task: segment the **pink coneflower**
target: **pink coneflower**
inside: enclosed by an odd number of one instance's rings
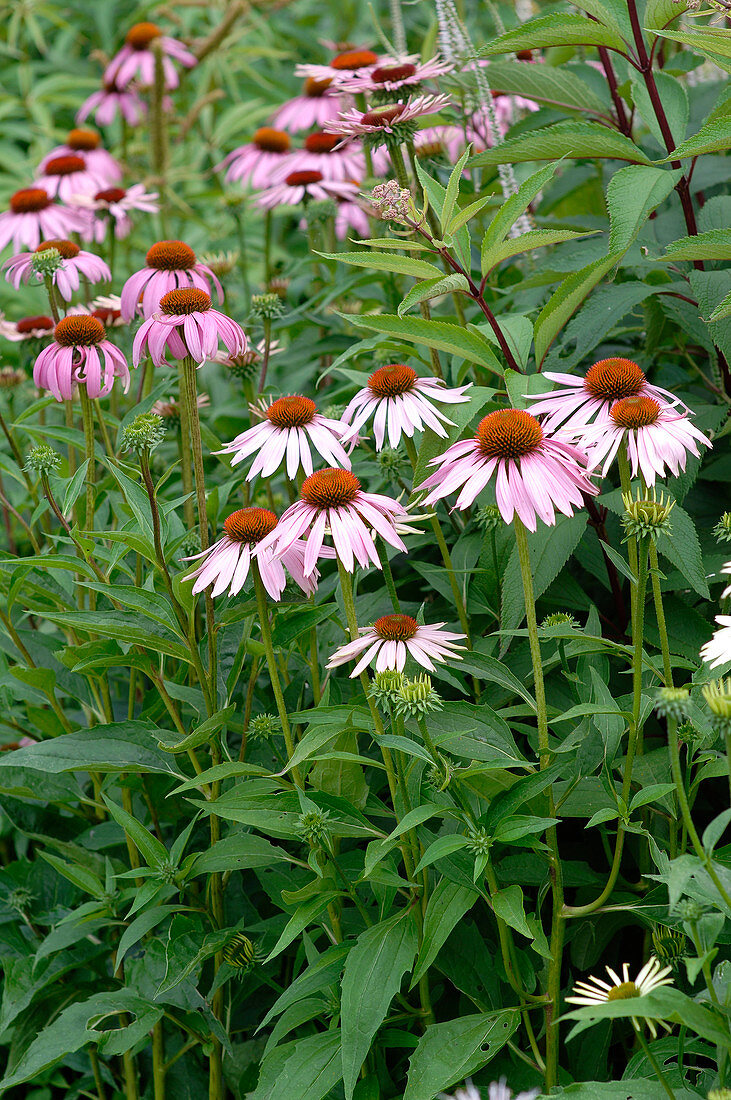
[[[212,308],[211,298],[206,292],[195,288],[183,288],[170,291],[161,298],[158,311],[144,321],[136,333],[133,346],[133,363],[137,367],[145,348],[156,366],[168,365],[165,356],[168,350],[177,361],[190,355],[199,366],[215,355],[220,340],[232,356],[246,350],[247,338],[240,326],[222,313]]]
[[[391,59],[386,55],[379,55],[368,49],[350,49],[336,55],[329,64],[324,65],[316,64],[298,64],[295,68],[295,75],[322,81],[330,79],[333,87],[339,90],[339,86],[342,81],[349,79],[357,72],[363,74],[381,64],[387,64]]]
[[[50,390],[57,401],[71,400],[77,383],[86,385],[87,395],[92,399],[106,396],[112,389],[115,378],[122,378],[125,393],[129,386],[130,376],[125,356],[117,347],[107,340],[105,327],[98,319],[88,315],[65,316],[55,327],[53,343],[41,351],[34,365],[33,378],[37,388]]]
[[[291,99],[281,106],[272,119],[272,126],[278,129],[294,133],[316,127],[321,128],[326,122],[336,118],[344,106],[343,98],[331,91],[332,78],[321,80],[310,77],[304,81],[302,94]]]
[[[389,614],[376,620],[371,627],[359,628],[361,636],[337,649],[326,664],[328,669],[335,668],[363,654],[351,673],[350,678],[356,677],[375,659],[376,671],[394,670],[403,671],[408,654],[428,671],[434,671],[434,662],[442,663],[451,658],[461,659],[457,651],[465,647],[454,644],[459,640],[464,639],[465,635],[442,630],[446,623],[437,623],[431,626],[419,625],[415,619],[406,614]]]
[[[275,554],[270,546],[262,546],[262,540],[277,529],[277,517],[272,511],[257,507],[245,507],[228,516],[224,522],[225,535],[208,549],[183,560],[204,559],[194,571],[182,579],[187,580],[195,578],[192,594],[197,594],[213,584],[212,596],[216,597],[227,589],[230,596],[238,594],[247,578],[252,560],[256,561],[263,585],[272,599],[279,600],[286,585],[285,568],[304,592],[309,595],[316,591],[319,572],[315,567],[307,576],[304,572],[305,542],[298,538],[281,553]]]
[[[257,203],[266,209],[287,205],[297,205],[306,200],[346,199],[351,201],[358,193],[358,186],[348,181],[325,180],[319,171],[312,170],[291,172],[280,182],[261,192],[257,197]]]
[[[125,327],[127,323],[121,315],[120,298],[116,295],[101,295],[91,300],[89,306],[80,304],[70,307],[67,314],[88,314],[99,319],[105,328],[120,327]]]
[[[42,160],[39,166],[39,172],[43,174],[49,162],[57,157],[66,156],[78,156],[82,157],[91,171],[110,184],[117,182],[122,176],[122,169],[114,157],[105,149],[101,145],[101,140],[98,134],[88,129],[72,129],[67,136],[66,143],[55,148]]]
[[[484,147],[484,142],[479,134],[469,125],[465,128],[452,124],[443,124],[419,129],[414,136],[414,148],[418,159],[443,158],[452,164],[457,161],[468,143],[473,143],[473,152],[481,151]]]
[[[217,453],[234,455],[230,465],[235,466],[252,455],[256,456],[245,480],[251,480],[258,474],[267,477],[273,474],[286,458],[287,477],[293,481],[300,467],[309,475],[313,472],[311,445],[332,466],[340,466],[350,469],[351,463],[340,441],[343,433],[343,425],[318,413],[314,401],[300,395],[288,395],[273,401],[265,411],[263,421],[240,434]]]
[[[113,83],[120,89],[125,89],[130,82],[136,78],[142,85],[153,86],[155,77],[155,54],[150,47],[154,40],[159,40],[163,55],[162,62],[165,86],[169,90],[175,89],[179,83],[179,78],[173,61],[189,68],[196,64],[196,58],[177,40],[164,34],[158,26],[149,22],[141,22],[133,26],[126,35],[125,44],[108,65],[104,73],[105,84]]]
[[[343,240],[349,237],[353,230],[361,237],[366,238],[370,236],[369,214],[367,205],[360,200],[356,201],[336,196],[337,207],[334,225],[337,239]],[[371,208],[371,216],[375,216],[375,211]]]
[[[534,394],[527,410],[536,415],[541,415],[544,429],[550,433],[562,425],[564,430],[580,433],[594,420],[598,423],[607,423],[613,402],[628,397],[651,397],[663,404],[667,398],[673,406],[680,403],[669,391],[650,385],[644,373],[635,362],[623,358],[610,358],[595,363],[583,377],[563,373],[545,372],[544,377],[559,384],[559,388],[545,393]]]
[[[220,305],[223,299],[222,286],[211,268],[197,260],[195,251],[182,241],[159,241],[149,249],[146,256],[146,266],[133,274],[124,284],[121,294],[121,304],[122,314],[126,321],[131,321],[138,309],[146,319],[157,309],[163,295],[178,288],[189,287],[201,289],[212,297],[215,287]]]
[[[101,126],[111,125],[118,113],[129,126],[134,127],[140,124],[144,118],[147,110],[145,103],[133,89],[125,90],[121,89],[113,82],[105,82],[103,88],[88,97],[76,115],[76,123],[81,124],[93,113],[96,123]]]
[[[330,530],[337,556],[346,569],[352,573],[355,560],[364,568],[371,564],[380,569],[381,565],[374,542],[374,531],[398,550],[405,551],[406,547],[396,530],[395,522],[408,514],[400,503],[382,495],[364,492],[358,479],[349,470],[327,468],[312,474],[303,482],[299,500],[289,507],[280,519],[277,528],[265,541],[266,546],[272,545],[278,556],[308,531],[304,564],[305,575],[311,575],[322,550],[326,527]]]
[[[256,131],[250,142],[235,149],[217,166],[217,171],[226,168],[225,178],[226,182],[241,181],[256,189],[268,186],[276,180],[283,165],[290,158],[291,144],[289,136],[284,130],[262,127]]]
[[[344,137],[375,136],[381,135],[410,136],[416,130],[416,120],[421,117],[438,113],[451,103],[450,96],[441,95],[424,95],[402,102],[382,105],[365,112],[353,108],[341,114],[337,120],[327,123],[324,127],[325,131],[338,134]]]
[[[582,494],[595,495],[599,489],[588,480],[585,470],[585,455],[579,448],[554,438],[547,438],[537,419],[524,410],[504,409],[489,414],[481,420],[474,437],[454,444],[429,464],[439,468],[418,487],[431,490],[422,503],[429,505],[462,487],[454,507],[464,509],[470,506],[495,474],[496,503],[505,522],[511,522],[515,513],[529,530],[535,531],[539,517],[548,525],[555,525],[555,509],[566,515],[573,515],[573,509],[583,504]]]
[[[646,396],[633,396],[621,399],[613,404],[605,421],[596,421],[581,430],[581,440],[588,453],[588,470],[593,470],[603,462],[601,475],[605,476],[621,444],[625,439],[633,478],[640,470],[647,486],[654,485],[656,477],[663,477],[668,469],[676,476],[685,468],[688,452],[699,458],[697,441],[711,448],[711,441],[694,426],[688,415],[652,397]]]
[[[344,442],[355,438],[365,423],[374,415],[374,432],[378,451],[384,447],[387,430],[390,447],[398,447],[402,432],[412,438],[416,430],[423,431],[426,425],[442,438],[448,435],[443,426],[454,424],[432,403],[435,401],[450,404],[467,402],[470,398],[463,396],[469,385],[451,389],[447,388],[442,380],[434,378],[420,378],[414,369],[403,364],[388,364],[376,370],[369,378],[366,386],[355,395],[342,414],[342,422],[349,426],[343,437]]]
[[[79,211],[55,203],[44,188],[35,186],[15,192],[11,197],[9,210],[0,214],[0,251],[11,241],[17,253],[25,246],[34,250],[43,239],[64,239],[74,232],[81,232],[85,225],[84,215]]]
[[[407,55],[401,58],[391,58],[372,68],[368,67],[338,81],[338,89],[350,93],[367,93],[398,92],[404,87],[414,91],[413,86],[437,77],[451,71],[454,66],[436,56],[425,62],[419,61],[418,55]]]
[[[38,315],[25,317],[15,322],[10,322],[0,315],[0,336],[13,342],[18,342],[33,339],[43,339],[53,332],[55,324],[51,317],[44,315]]]
[[[132,228],[132,221],[129,216],[130,211],[154,213],[160,208],[157,202],[158,193],[147,193],[143,184],[137,184],[127,189],[116,187],[105,188],[89,196],[75,196],[74,205],[90,212],[92,216],[85,236],[89,239],[94,239],[101,244],[106,238],[108,224],[111,219],[116,239],[122,239],[129,235]]]
[[[331,133],[316,132],[305,137],[303,148],[292,154],[286,165],[287,174],[297,171],[305,171],[314,170],[319,172],[325,180],[346,181],[354,177],[360,179],[365,175],[365,156],[361,146],[353,142],[343,142],[339,136]]]
[[[84,276],[89,282],[111,281],[112,276],[108,265],[100,258],[92,253],[82,250],[73,241],[62,239],[50,239],[40,243],[34,251],[21,253],[10,258],[3,264],[8,282],[18,289],[21,281],[28,283],[34,272],[33,262],[36,255],[52,248],[59,252],[62,261],[51,277],[63,298],[68,302],[80,285],[80,276]],[[42,280],[41,276],[35,275],[38,279]]]
[[[108,180],[90,167],[83,156],[76,154],[66,154],[46,160],[44,171],[34,180],[34,185],[46,190],[49,195],[69,203],[75,196],[91,194],[107,186]]]

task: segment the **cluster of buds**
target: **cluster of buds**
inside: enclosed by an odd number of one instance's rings
[[[47,477],[51,473],[55,472],[61,464],[61,456],[51,447],[45,444],[41,444],[33,448],[27,456],[26,469],[34,471],[43,477]]]
[[[411,193],[408,189],[400,187],[396,180],[389,180],[375,186],[369,196],[369,202],[382,220],[406,223],[415,213]]]
[[[380,709],[386,712],[395,704],[403,685],[407,682],[407,678],[403,672],[392,670],[386,670],[381,672],[377,672],[370,686],[369,695]]]
[[[671,530],[669,519],[675,500],[665,498],[662,492],[658,494],[654,488],[645,494],[638,493],[635,498],[629,493],[622,495],[625,511],[622,517],[622,523],[625,529],[627,538],[641,539],[649,537],[655,542],[661,533],[668,534]]]
[[[433,762],[427,769],[425,773],[425,781],[435,791],[441,792],[447,789],[453,777],[455,769],[451,760],[442,753],[437,753]]]
[[[165,433],[164,419],[156,413],[151,412],[141,414],[134,418],[128,426],[123,430],[121,440],[121,450],[126,451],[134,451],[138,454],[152,451],[163,441]]]

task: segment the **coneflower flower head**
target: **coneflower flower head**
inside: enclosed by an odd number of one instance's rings
[[[215,356],[220,340],[232,356],[245,351],[247,346],[246,335],[240,326],[222,313],[212,308],[211,298],[205,291],[194,288],[182,288],[164,293],[159,304],[159,311],[142,323],[136,335],[133,346],[133,361],[137,366],[145,348],[157,366],[166,364],[166,352],[170,352],[175,359],[182,359],[189,355],[200,366]]]
[[[611,983],[593,976],[587,981],[578,981],[574,987],[574,995],[566,998],[567,1002],[583,1006],[594,1006],[619,1000],[639,998],[662,986],[672,984],[671,970],[670,966],[662,967],[657,959],[653,955],[642,968],[634,980],[630,979],[628,963],[623,964],[621,978],[610,966],[605,968]],[[657,1034],[655,1023],[652,1019],[646,1017],[645,1021],[654,1039]],[[636,1030],[640,1031],[640,1022],[633,1016],[632,1023]]]
[[[115,378],[121,378],[125,393],[131,379],[124,354],[107,339],[105,327],[100,320],[88,314],[76,314],[60,319],[54,330],[54,342],[40,353],[34,365],[33,378],[38,388],[50,390],[58,401],[71,400],[77,384],[84,384],[91,399],[105,396],[111,391]]]
[[[195,288],[203,291],[212,297],[215,288],[219,304],[223,301],[223,292],[220,282],[210,268],[197,260],[194,250],[184,242],[173,240],[164,240],[153,244],[147,253],[145,266],[127,279],[121,293],[121,311],[125,321],[130,321],[139,311],[147,319],[158,309],[162,296],[172,290],[184,288]]]

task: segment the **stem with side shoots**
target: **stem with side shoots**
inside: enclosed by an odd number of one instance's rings
[[[257,562],[252,560],[251,567],[254,583],[260,628],[273,691],[282,728],[289,761],[293,758],[295,747],[281,684],[279,671],[273,646],[266,590],[261,579]],[[291,769],[292,780],[297,787],[303,788],[303,782],[299,770],[296,766]]]
[[[472,646],[469,623],[462,593],[455,574],[454,568],[446,541],[441,530],[438,518],[435,514],[430,520],[448,577],[455,604],[462,630],[467,640],[467,645],[471,650]],[[404,434],[403,438],[408,456],[411,462],[414,473],[416,472],[418,457],[413,439]]]
[[[560,1007],[561,968],[564,937],[564,900],[562,867],[558,848],[557,827],[553,825],[546,830],[546,840],[548,844],[552,901],[551,958],[549,965],[547,991],[549,1003],[546,1007],[546,1022],[545,1091],[549,1092],[558,1078],[559,1032],[557,1019]],[[544,678],[535,606],[535,600],[528,541],[525,526],[516,514],[514,524],[525,601],[526,619],[533,670],[538,732],[539,765],[542,771],[550,764],[550,752]],[[555,818],[555,805],[552,790],[548,788],[548,815]]]
[[[632,718],[630,722],[627,753],[624,768],[622,788],[622,799],[625,806],[629,806],[633,766],[640,734],[644,627],[644,613],[648,571],[648,547],[646,537],[635,544],[635,552],[638,562],[635,590],[632,600],[632,643],[633,655],[632,668],[633,690]],[[577,906],[564,906],[564,914],[566,918],[582,917],[590,914],[602,907],[611,895],[619,875],[625,835],[625,828],[620,818],[618,822],[613,860],[608,880],[600,895],[592,902]]]

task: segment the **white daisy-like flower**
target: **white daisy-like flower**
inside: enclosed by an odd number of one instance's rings
[[[623,963],[621,977],[607,965],[606,970],[612,984],[594,976],[590,976],[589,981],[578,981],[574,987],[574,996],[566,998],[566,1002],[583,1006],[595,1006],[615,1001],[642,997],[663,986],[672,984],[671,967],[663,967],[655,956],[651,956],[633,981],[629,978],[629,964]],[[647,1017],[646,1022],[653,1038],[657,1035],[655,1022]],[[640,1030],[640,1024],[636,1018],[632,1017],[632,1023],[636,1030]]]

